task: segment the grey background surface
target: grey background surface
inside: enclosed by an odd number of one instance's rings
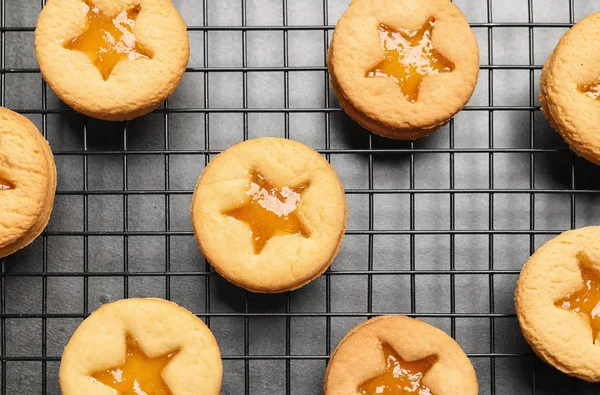
[[[566,377],[534,357],[522,337],[514,314],[513,293],[520,268],[534,250],[561,230],[600,223],[598,168],[574,156],[538,111],[540,67],[570,23],[600,9],[600,0],[455,0],[470,20],[480,45],[482,69],[477,89],[466,110],[435,135],[413,143],[389,141],[366,133],[342,113],[328,84],[324,53],[334,25],[350,0],[174,0],[188,26],[210,26],[190,30],[192,57],[182,84],[162,109],[126,124],[95,121],[70,111],[42,82],[33,51],[33,28],[43,0],[2,0],[2,105],[22,112],[37,124],[51,143],[58,169],[58,194],[48,230],[33,245],[1,262],[1,394],[59,394],[57,374],[62,349],[83,317],[104,303],[127,297],[153,296],[171,299],[202,317],[216,335],[224,357],[223,394],[320,394],[328,356],[346,332],[371,314],[396,313],[410,314],[442,328],[457,339],[475,365],[482,394],[600,394],[600,387]],[[264,136],[290,137],[318,149],[331,161],[346,187],[350,211],[347,237],[330,271],[299,291],[280,295],[256,295],[237,288],[210,271],[193,238],[189,209],[193,187],[205,164],[220,151],[246,138]],[[224,31],[217,26],[236,27]]]

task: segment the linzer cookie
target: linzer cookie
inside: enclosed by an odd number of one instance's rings
[[[478,384],[475,372],[469,360],[458,344],[444,332],[424,322],[403,316],[382,316],[367,321],[352,329],[342,340],[332,355],[325,376],[324,395],[345,395],[349,394],[368,395],[401,395],[405,394],[430,395],[476,395],[478,391]]]
[[[600,126],[598,122],[600,115],[600,12],[587,17],[575,25],[563,36],[543,67],[541,79],[541,90],[540,99],[542,110],[552,126],[563,138],[574,152],[592,162],[600,165]]]
[[[198,181],[192,202],[192,220],[197,241],[206,258],[218,272],[233,283],[255,292],[282,292],[300,287],[322,274],[330,265],[340,248],[346,227],[347,217],[347,205],[343,187],[334,170],[324,158],[312,149],[298,142],[277,138],[260,138],[238,144],[226,150],[210,162]]]
[[[600,330],[600,227],[595,226],[568,231],[549,241],[530,258],[524,267],[518,281],[515,299],[516,311],[523,335],[534,351],[545,361],[556,368],[570,375],[592,382],[600,382],[600,349],[598,341]]]
[[[4,108],[0,108],[0,258],[8,255],[28,245],[43,231],[49,220],[55,195],[56,185],[56,170],[53,156],[48,144],[33,123],[23,116]]]
[[[474,91],[479,71],[479,53],[476,40],[463,14],[449,0],[354,0],[337,24],[329,50],[328,63],[332,86],[341,106],[353,119],[372,132],[395,139],[414,139],[429,135],[446,123],[464,107]]]
[[[146,114],[160,105],[177,87],[185,71],[189,57],[189,43],[185,24],[170,0],[49,0],[39,16],[35,34],[35,48],[42,75],[59,98],[76,110],[84,114],[104,120],[127,120]]]
[[[77,329],[64,349],[59,372],[59,383],[63,395],[103,395],[107,394],[130,395],[219,395],[221,386],[222,374],[221,355],[214,336],[202,321],[186,309],[166,300],[150,299],[127,299],[105,305],[89,316]]]

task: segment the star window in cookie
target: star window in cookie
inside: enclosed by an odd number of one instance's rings
[[[141,10],[140,5],[124,10],[113,16],[106,15],[96,6],[87,0],[83,4],[83,9],[86,14],[87,20],[86,30],[79,36],[66,43],[64,48],[84,52],[100,72],[105,80],[109,78],[116,65],[123,60],[133,60],[141,58],[152,58],[150,51],[138,44],[133,30],[135,21]]]
[[[580,252],[577,256],[579,263],[579,268],[583,282],[583,286],[579,289],[574,289],[573,292],[568,294],[563,298],[555,302],[556,306],[582,315],[588,320],[592,331],[593,340],[594,342],[600,332],[600,272],[590,264],[591,257],[585,252]]]
[[[358,394],[365,395],[401,395],[405,394],[428,395],[433,395],[430,389],[422,383],[422,379],[438,360],[437,355],[431,355],[419,360],[409,362],[402,359],[388,343],[382,343],[383,352],[386,363],[386,369],[383,374],[367,381],[357,387]]]
[[[255,254],[259,254],[272,237],[280,235],[299,235],[308,238],[309,232],[298,214],[297,209],[303,193],[307,190],[309,184],[305,183],[292,188],[285,186],[279,189],[270,182],[256,169],[252,169],[250,173],[250,187],[246,194],[252,198],[248,201],[244,200],[241,206],[223,213],[225,215],[245,224],[249,227]]]
[[[429,75],[450,72],[454,69],[454,64],[433,48],[431,37],[435,22],[435,18],[429,18],[419,30],[414,32],[404,29],[394,29],[384,24],[379,24],[379,34],[382,46],[385,51],[385,57],[375,67],[367,72],[366,77],[389,77],[394,79],[402,91],[407,100],[413,103],[417,101],[421,82]]]
[[[588,96],[594,99],[599,100],[600,100],[600,79],[597,80],[589,84],[583,84],[579,86],[579,90],[584,93]]]
[[[131,336],[127,336],[126,346],[127,347],[125,359],[121,366],[92,374],[91,377],[95,380],[117,391],[118,395],[172,395],[172,393],[167,385],[162,378],[161,373],[164,368],[179,351],[174,351],[165,355],[155,358],[149,358],[141,349],[135,340]]]

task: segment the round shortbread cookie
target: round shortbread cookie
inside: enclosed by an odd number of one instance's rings
[[[354,0],[337,23],[329,49],[328,64],[332,86],[341,106],[351,117],[365,128],[382,136],[397,139],[414,139],[429,135],[446,123],[465,106],[476,86],[479,70],[479,52],[477,42],[464,16],[457,7],[447,0]],[[417,85],[418,98],[404,90],[414,86],[414,78],[424,77]],[[399,44],[402,49],[399,57],[394,51]],[[428,63],[433,59],[439,67],[435,68]]]
[[[547,60],[543,68],[540,82],[541,86],[540,100],[542,110],[553,128],[561,135],[575,153],[596,164],[600,164],[600,100],[594,98],[592,92],[600,93],[600,13],[596,13],[585,18],[572,27],[560,40],[553,52]],[[583,91],[586,86],[591,87],[593,91],[587,93]]]
[[[516,312],[524,337],[536,353],[549,364],[570,375],[592,382],[600,381],[600,344],[598,340],[598,332],[594,330],[590,316],[595,314],[593,309],[588,311],[577,306],[578,296],[582,291],[589,290],[593,291],[596,286],[600,287],[600,281],[594,281],[596,277],[600,280],[600,227],[596,226],[568,231],[547,242],[533,254],[523,268],[518,281],[515,297]]]
[[[469,359],[456,341],[442,331],[422,321],[404,316],[381,316],[367,321],[353,328],[341,341],[331,356],[324,379],[324,395],[345,395],[349,394],[374,395],[378,393],[406,393],[394,387],[400,386],[402,390],[405,385],[414,390],[410,393],[444,395],[476,395],[478,391],[478,384],[475,371]],[[389,388],[384,388],[386,382],[395,384]]]
[[[56,185],[56,170],[53,155],[47,142],[32,122],[23,116],[7,109],[0,107],[0,257],[6,256],[28,245],[41,233],[48,223],[54,200]]]
[[[77,111],[96,118],[113,121],[131,119],[145,114],[156,108],[174,92],[183,76],[189,59],[189,41],[185,24],[170,0],[49,0],[39,16],[35,33],[35,50],[43,77],[59,98]],[[116,52],[121,60],[113,60],[106,57],[107,52]],[[84,47],[88,41],[93,48]],[[82,48],[90,49],[86,53]]]
[[[147,388],[149,381],[159,382],[175,395],[219,395],[221,386],[222,374],[221,356],[216,340],[207,326],[195,315],[174,303],[160,299],[149,298],[145,299],[128,299],[106,304],[93,313],[77,328],[64,350],[61,361],[59,376],[60,387],[63,395],[115,395],[118,383],[128,383],[127,393],[156,393]],[[137,353],[141,353],[136,362],[131,363],[131,342],[136,343]],[[107,385],[100,381],[99,374],[114,376]],[[146,377],[152,369],[155,377]],[[130,377],[132,371],[141,377]],[[159,369],[151,365],[160,363]]]
[[[340,248],[346,227],[347,217],[347,205],[343,187],[334,170],[324,158],[308,146],[291,140],[276,138],[260,138],[235,145],[214,158],[203,172],[197,184],[192,203],[192,217],[196,238],[205,257],[219,273],[235,284],[255,292],[281,292],[298,288],[322,274],[330,265]],[[268,220],[256,219],[246,211],[254,208]],[[265,231],[270,231],[267,236],[261,234]]]

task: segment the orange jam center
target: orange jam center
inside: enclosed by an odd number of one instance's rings
[[[0,190],[7,190],[14,189],[14,185],[10,182],[6,180],[4,180],[0,178]]]
[[[584,283],[584,287],[555,302],[555,306],[581,314],[588,317],[593,336],[594,341],[600,332],[600,274],[596,271],[580,264],[581,275]]]
[[[379,25],[379,34],[382,46],[385,51],[385,58],[365,75],[369,77],[389,77],[394,78],[406,98],[412,103],[417,102],[420,84],[429,75],[444,72],[451,72],[454,68],[453,63],[447,59],[433,48],[431,37],[435,22],[435,18],[429,18],[417,32],[412,32],[403,29],[395,30],[384,24]]]
[[[161,373],[163,369],[178,352],[174,352],[157,358],[151,358],[147,357],[134,340],[128,336],[127,341],[127,350],[124,365],[91,375],[96,380],[107,386],[116,390],[119,395],[172,395],[172,393],[162,378]]]
[[[594,82],[589,84],[583,84],[578,86],[579,90],[594,99],[599,100],[600,100],[600,79],[599,79]]]
[[[140,58],[151,58],[150,53],[137,44],[133,28],[137,17],[141,9],[139,5],[128,10],[119,12],[116,16],[110,17],[102,13],[98,7],[90,4],[86,1],[83,6],[87,16],[87,30],[80,36],[75,38],[66,44],[64,48],[80,51],[86,54],[106,81],[117,64],[123,60],[134,60]]]
[[[382,376],[371,379],[357,387],[357,393],[364,395],[398,395],[405,394],[432,395],[431,390],[422,383],[423,376],[431,369],[438,359],[437,355],[432,355],[420,360],[409,362],[402,360],[390,345],[386,344],[382,344],[383,351],[386,362],[386,370]]]
[[[251,197],[250,202],[245,202],[239,207],[224,213],[224,214],[249,226],[255,254],[259,254],[270,238],[279,235],[300,235],[308,238],[308,232],[298,215],[297,210],[302,194],[309,184],[303,184],[297,187],[292,188],[285,186],[279,190],[275,187],[255,169],[251,169],[250,189],[245,194]]]

